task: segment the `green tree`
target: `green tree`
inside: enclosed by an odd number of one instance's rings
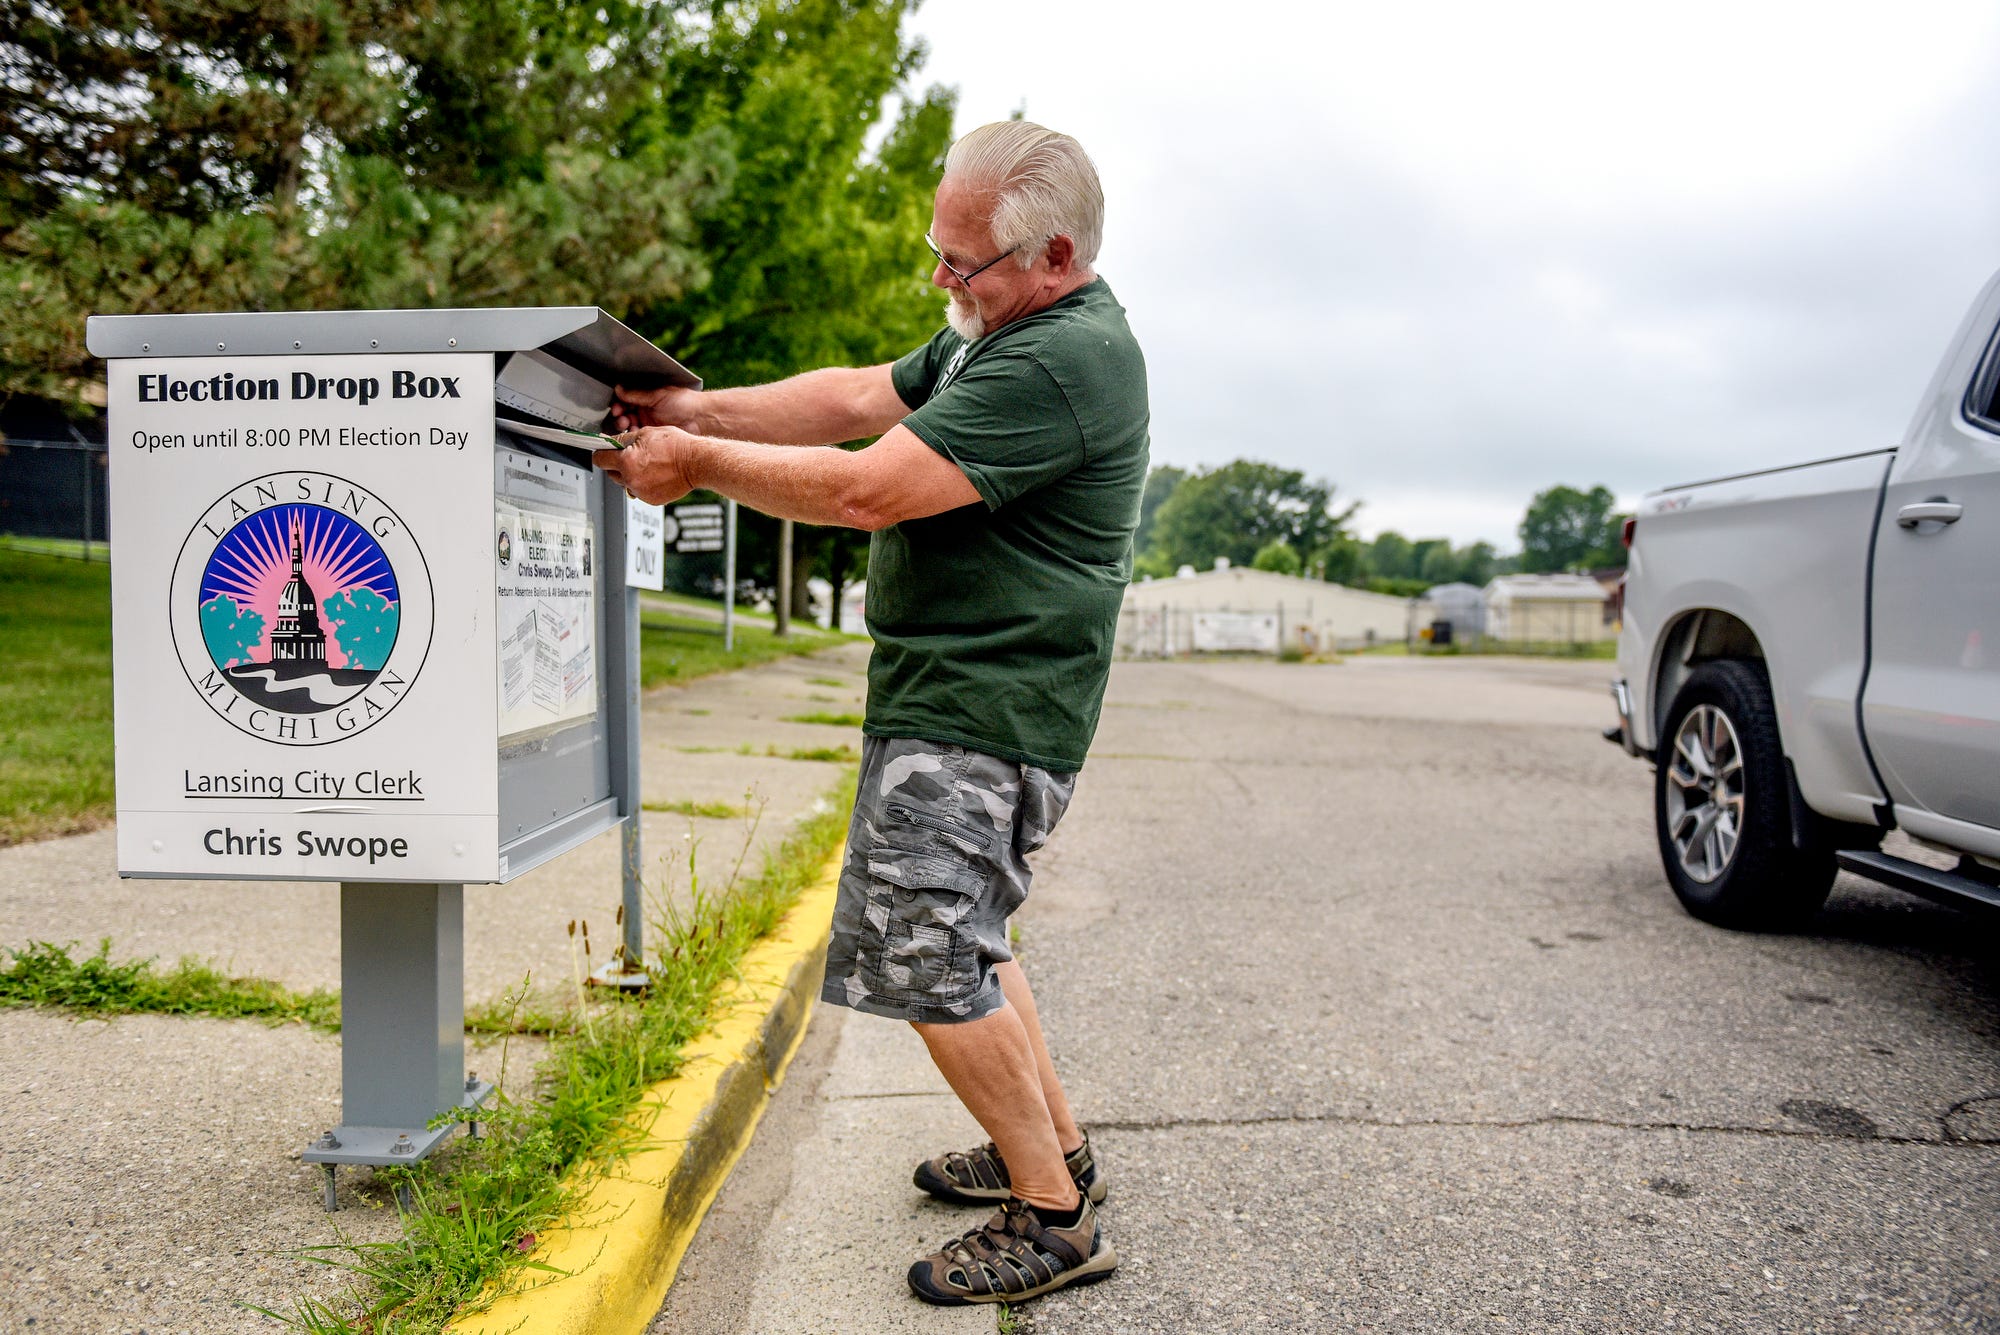
[[[174,0],[56,10],[31,0],[0,0],[12,41],[0,43],[7,93],[0,101],[0,284],[0,390],[73,399],[96,371],[81,345],[81,312],[594,303],[654,333],[721,385],[902,352],[938,321],[919,235],[952,111],[947,91],[910,97],[878,154],[863,154],[864,140],[922,51],[898,36],[908,0],[765,0],[714,6],[636,0],[406,0]]]
[[[1586,492],[1561,484],[1538,493],[1529,504],[1518,530],[1521,541],[1520,570],[1529,573],[1547,573],[1620,565],[1624,562],[1620,533],[1624,516],[1614,513],[1615,496],[1601,484]]]
[[[632,132],[650,144],[721,141],[735,164],[732,191],[699,219],[700,245],[713,280],[684,297],[635,305],[635,319],[717,386],[760,383],[826,365],[867,365],[901,356],[942,325],[943,296],[928,284],[933,262],[922,240],[951,130],[955,94],[938,86],[907,98],[877,153],[864,151],[886,101],[914,74],[924,55],[921,45],[900,36],[907,0],[768,0],[760,5],[727,8],[706,42],[670,53],[662,72],[660,101],[641,115]]]
[[[654,48],[696,31],[631,0],[604,0],[589,23],[568,0],[387,3],[383,0],[168,0],[56,10],[29,0],[0,0],[18,40],[6,46],[11,94],[0,106],[0,234],[0,280],[12,299],[0,308],[0,390],[73,400],[96,372],[82,345],[82,313],[601,302],[615,311],[680,295],[704,277],[694,222],[725,195],[731,160],[715,137],[631,142],[621,133],[657,73],[631,39],[649,31]]]
[[[1366,560],[1366,573],[1372,576],[1394,579],[1414,578],[1418,575],[1413,554],[1413,544],[1399,533],[1392,530],[1385,530],[1368,544]]]
[[[1449,564],[1452,549],[1448,540],[1439,538],[1413,540],[1406,564],[1408,578],[1424,578],[1424,567],[1431,562],[1433,553],[1443,553],[1443,560]]]
[[[1367,546],[1351,534],[1344,532],[1336,535],[1316,552],[1311,563],[1313,572],[1317,577],[1330,582],[1353,585],[1358,584],[1366,576]]]
[[[1148,549],[1153,525],[1160,507],[1187,476],[1186,470],[1169,465],[1157,465],[1149,470],[1143,491],[1140,516],[1134,538],[1135,550],[1142,553]]]
[[[32,0],[0,0],[0,154],[0,228],[57,212],[76,198],[130,203],[146,214],[200,221],[219,213],[291,207],[307,184],[315,136],[340,144],[393,116],[399,104],[396,57],[441,17],[438,0],[352,0],[329,4],[308,0],[158,0],[154,3],[55,6]]]
[[[1296,550],[1284,540],[1275,540],[1260,548],[1253,557],[1252,566],[1258,570],[1296,576],[1301,572],[1302,562]]]
[[[907,97],[876,153],[865,151],[887,100],[915,75],[925,52],[900,34],[909,0],[790,0],[731,9],[705,44],[671,53],[662,74],[660,102],[641,115],[636,132],[666,144],[717,141],[726,145],[735,166],[731,194],[700,220],[700,244],[713,280],[684,297],[652,303],[634,314],[633,321],[718,387],[762,383],[827,365],[871,365],[897,358],[932,335],[942,323],[943,297],[927,281],[933,262],[922,241],[952,128],[955,93],[937,86]],[[868,535],[847,529],[794,526],[793,613],[806,614],[808,578],[824,573],[836,594],[865,570]],[[740,570],[762,585],[775,588],[778,521],[743,510]]]
[[[1304,473],[1254,461],[1238,460],[1211,471],[1198,471],[1180,482],[1156,511],[1149,552],[1171,569],[1185,563],[1207,569],[1217,557],[1228,557],[1232,564],[1248,565],[1262,547],[1279,540],[1297,551],[1317,551],[1336,536],[1353,513],[1353,506],[1337,514],[1332,511],[1333,485],[1306,479]]]
[[[1422,558],[1418,574],[1427,586],[1460,582],[1482,586],[1493,577],[1495,556],[1492,545],[1482,541],[1458,549],[1445,542],[1429,545]]]

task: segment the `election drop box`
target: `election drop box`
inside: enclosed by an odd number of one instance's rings
[[[446,882],[503,882],[617,823],[621,626],[617,622],[627,557],[623,494],[590,468],[587,435],[602,428],[615,385],[698,384],[677,362],[596,308],[106,316],[89,321],[89,350],[108,360],[119,869],[126,876]]]
[[[637,608],[626,577],[636,551],[624,493],[589,465],[617,386],[700,385],[670,356],[595,307],[93,316],[87,346],[108,365],[118,870],[129,877],[343,881],[343,991],[349,1049],[372,997],[389,1012],[457,987],[462,884],[504,882],[612,827],[627,826],[627,900],[635,896],[637,843]],[[403,1075],[345,1071],[347,1127],[380,1123],[402,1135],[405,1156],[428,1149],[425,1121],[465,1099],[450,1051],[414,1051]],[[358,1084],[420,1091],[357,1110]],[[395,1162],[394,1155],[352,1147],[321,1162]],[[424,1028],[385,1012],[382,1026]]]

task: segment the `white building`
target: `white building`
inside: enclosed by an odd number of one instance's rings
[[[1616,623],[1606,618],[1606,590],[1599,581],[1588,575],[1554,574],[1519,574],[1496,577],[1485,588],[1487,636],[1496,640],[1539,643],[1585,643],[1616,638]]]
[[[1351,648],[1406,638],[1411,601],[1310,579],[1238,567],[1133,583],[1126,591],[1115,650],[1121,656],[1167,656],[1208,650],[1276,653],[1281,645],[1312,650]]]
[[[1486,613],[1485,594],[1481,588],[1467,583],[1450,583],[1433,586],[1425,592],[1415,606],[1414,623],[1419,631],[1443,623],[1450,623],[1453,644],[1475,647],[1485,629]]]

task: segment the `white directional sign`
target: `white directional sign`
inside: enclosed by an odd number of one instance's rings
[[[725,546],[725,514],[723,505],[712,503],[674,505],[668,513],[665,534],[666,545],[675,554],[697,554],[723,551]]]
[[[109,366],[118,862],[123,874],[214,878],[474,881],[496,879],[498,755],[464,740],[494,734],[493,357],[485,353],[111,359]]]
[[[626,502],[626,521],[628,540],[626,571],[626,586],[660,591],[664,589],[664,542],[667,520],[663,507],[649,504],[628,496]]]

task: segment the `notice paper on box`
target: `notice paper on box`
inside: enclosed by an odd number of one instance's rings
[[[495,501],[495,548],[499,642],[499,731],[502,739],[588,717],[596,713],[597,681],[594,592],[595,528],[580,504],[586,473],[523,455],[521,484]],[[551,473],[552,468],[580,475],[574,479]],[[575,508],[563,503],[575,497]]]

